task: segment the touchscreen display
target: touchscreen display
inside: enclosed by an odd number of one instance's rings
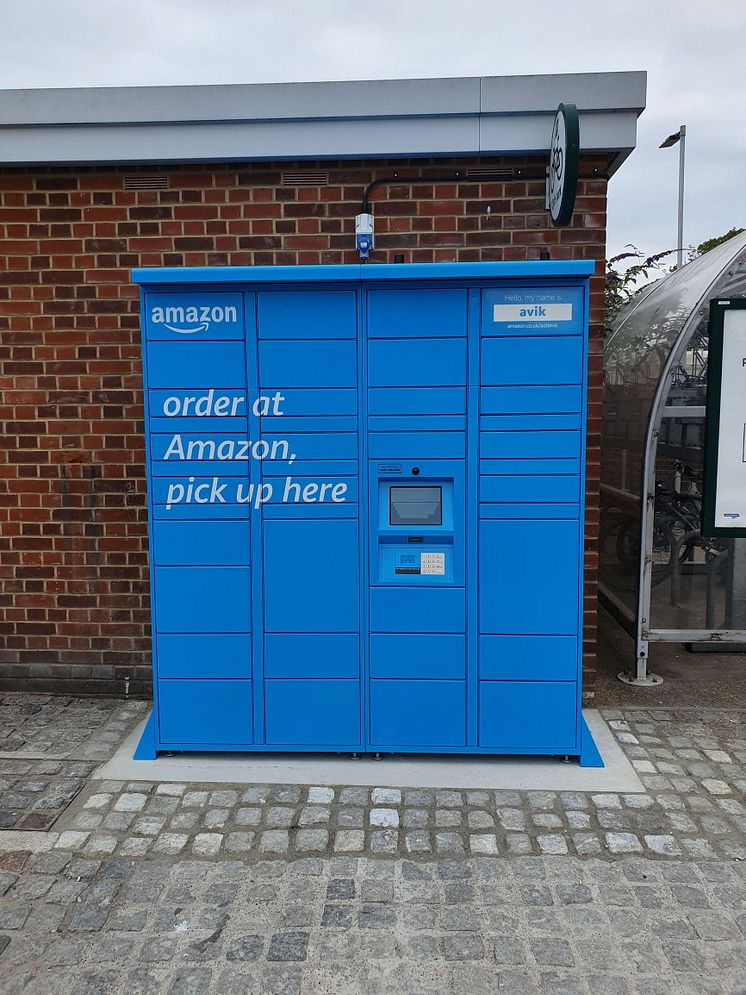
[[[442,488],[438,486],[397,486],[390,486],[390,524],[404,526],[436,526],[442,524]]]

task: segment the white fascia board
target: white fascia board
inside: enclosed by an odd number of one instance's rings
[[[485,155],[507,152],[533,154],[541,154],[547,151],[554,117],[553,112],[548,114],[524,116],[520,115],[497,115],[482,118],[480,134],[480,154]],[[613,157],[611,171],[613,172],[636,146],[637,114],[634,110],[625,112],[584,112],[579,115],[581,151],[585,153],[610,153]]]
[[[116,127],[92,126],[75,128],[11,129],[2,132],[2,159],[7,164],[29,164],[30,141],[36,148],[35,161],[60,164],[225,162],[329,160],[441,155],[476,155],[479,148],[479,119],[475,117],[443,122],[432,118],[415,120],[393,119],[347,122],[343,128],[339,122],[296,122],[291,129],[285,122],[219,123],[148,126],[135,124]]]
[[[0,126],[56,125],[197,123],[347,119],[374,117],[478,114],[480,105],[480,78],[470,78],[227,85],[0,90]]]
[[[547,152],[554,110],[561,99],[575,101],[581,112],[581,146],[584,151],[612,152],[612,169],[635,147],[636,119],[644,104],[644,72],[582,75],[379,81],[200,87],[94,88],[90,90],[0,91],[0,162],[9,165],[63,164],[227,162],[374,158],[526,153]]]
[[[647,74],[643,71],[582,74],[554,74],[527,76],[484,77],[481,81],[481,97],[480,110],[482,114],[529,114],[555,110],[559,102],[575,103],[580,111],[636,110],[639,115],[645,107]]]

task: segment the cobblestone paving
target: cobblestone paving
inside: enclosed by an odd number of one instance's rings
[[[275,785],[260,786],[106,781],[92,781],[56,826],[68,831],[60,845],[88,854],[134,855],[191,853],[202,856],[332,853],[365,853],[420,857],[426,856],[564,854],[590,856],[643,853],[662,858],[746,859],[746,737],[742,713],[650,712],[610,710],[604,715],[648,791],[632,794],[534,791],[483,791]]]
[[[166,995],[353,995],[357,993],[567,995],[746,995],[746,728],[742,712],[624,708],[603,713],[645,786],[644,794],[446,790],[310,786],[121,782],[92,778],[54,826],[47,853],[0,853],[0,994],[162,993]]]
[[[97,767],[94,762],[78,761],[7,759],[0,760],[0,829],[41,830],[49,829],[62,812],[80,791],[86,779]]]
[[[628,857],[612,862],[574,857],[474,858],[418,862],[344,856],[244,863],[238,860],[163,859],[143,861],[73,856],[69,851],[57,850],[29,858],[22,875],[0,871],[0,888],[8,889],[0,913],[0,936],[8,943],[0,960],[0,993],[157,993],[199,995],[404,993],[412,995],[503,993],[571,995],[649,995],[746,992],[744,952],[746,925],[746,863],[659,861]]]
[[[60,696],[3,692],[0,696],[0,755],[17,752],[49,757],[104,760],[111,756],[125,735],[148,710],[149,703],[141,701],[123,701],[107,698],[75,698]]]

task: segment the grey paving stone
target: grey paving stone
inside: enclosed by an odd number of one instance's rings
[[[529,946],[536,963],[541,966],[549,966],[572,967],[576,962],[569,943],[565,940],[555,937],[537,937],[529,939]]]
[[[518,893],[521,901],[524,905],[532,907],[541,906],[551,906],[555,904],[553,895],[549,886],[545,884],[527,884],[521,886]]]
[[[74,912],[67,928],[72,932],[79,931],[99,931],[107,920],[107,911],[93,907],[79,908]]]
[[[224,841],[224,846],[225,850],[231,853],[243,853],[249,851],[253,846],[256,835],[254,831],[237,831],[226,834]]]
[[[671,884],[671,890],[672,894],[677,903],[685,908],[690,908],[701,909],[710,907],[710,903],[705,893],[702,889],[685,884]]]
[[[295,849],[303,852],[326,849],[329,841],[329,832],[325,829],[300,829],[295,836]]]
[[[565,813],[565,817],[569,826],[573,829],[588,829],[591,824],[591,818],[588,812],[571,810]]]
[[[177,948],[177,940],[172,938],[162,937],[151,937],[144,942],[140,952],[140,959],[148,963],[163,963],[168,962],[173,959]]]
[[[435,793],[435,803],[437,807],[448,808],[459,807],[464,804],[464,797],[461,791],[445,790],[437,790]]]
[[[554,808],[557,802],[557,796],[554,792],[542,791],[529,791],[527,794],[528,803],[531,809],[540,810],[549,810]]]
[[[225,827],[231,814],[230,809],[222,808],[211,808],[206,810],[202,817],[202,824],[207,829],[219,829]]]
[[[246,826],[256,826],[260,824],[262,813],[262,809],[258,807],[241,807],[234,813],[234,820],[237,825]]]
[[[166,995],[208,995],[210,986],[211,974],[210,968],[191,968],[178,970],[172,979]]]
[[[331,811],[330,807],[318,806],[306,806],[301,811],[298,822],[299,826],[307,826],[325,824],[329,822]]]
[[[233,938],[227,947],[225,954],[227,960],[232,962],[243,961],[256,961],[261,957],[264,947],[264,937],[257,934],[245,934]]]
[[[271,938],[267,955],[267,961],[305,961],[307,956],[309,937],[309,932],[300,931],[294,932],[274,933]]]
[[[259,850],[263,852],[274,853],[288,853],[290,846],[290,838],[287,830],[266,830],[259,835]]]
[[[504,829],[508,830],[521,831],[526,829],[527,823],[527,817],[525,812],[518,808],[501,808],[497,810],[500,822]]]
[[[371,826],[383,828],[394,828],[398,827],[400,822],[399,813],[396,809],[388,808],[374,808],[369,811],[369,822]]]
[[[704,912],[689,911],[688,917],[699,938],[706,941],[740,940],[741,933],[736,922],[730,921],[727,917],[710,911]]]
[[[123,912],[110,916],[106,924],[106,928],[111,931],[124,932],[141,932],[145,927],[147,920],[147,911],[139,910],[141,911]]]
[[[480,920],[475,910],[461,905],[444,908],[441,913],[441,929],[448,931],[478,931],[480,924]]]
[[[198,827],[199,819],[199,813],[192,810],[179,811],[172,816],[169,823],[169,829],[174,830],[192,830]]]
[[[334,837],[334,848],[335,852],[350,852],[363,851],[365,844],[365,833],[361,830],[348,830],[347,829],[337,831]]]
[[[448,961],[482,960],[485,955],[484,942],[480,936],[464,933],[446,936],[442,938],[442,948],[444,957]]]
[[[435,803],[435,791],[428,789],[405,789],[404,794],[404,801],[406,805],[420,807],[432,807]]]
[[[270,806],[266,811],[266,826],[274,828],[288,828],[294,824],[295,814],[295,809],[285,806]]]
[[[605,837],[607,846],[610,852],[614,854],[642,852],[643,848],[639,839],[633,833],[606,833]]]
[[[481,834],[471,834],[469,837],[469,849],[472,854],[495,855],[499,852],[497,838],[494,834],[483,833]]]
[[[356,807],[354,808],[343,808],[338,810],[336,816],[336,823],[339,828],[363,828],[365,824],[365,809]]]
[[[4,895],[10,888],[14,884],[18,881],[18,875],[14,873],[6,871],[0,871],[0,896]]]
[[[549,854],[559,855],[568,853],[568,846],[566,838],[562,835],[556,834],[542,834],[537,837],[537,842],[542,853]]]
[[[158,834],[165,824],[165,818],[158,816],[144,816],[135,820],[133,827],[133,832],[147,836],[154,836]]]
[[[321,926],[330,928],[347,929],[353,925],[354,915],[354,906],[347,904],[337,904],[327,903],[323,909],[321,920]]]
[[[449,828],[462,826],[463,816],[461,810],[439,809],[435,809],[435,825],[439,828]]]
[[[579,810],[588,808],[588,797],[584,794],[580,792],[560,792],[560,804],[566,809]]]
[[[485,808],[490,805],[491,801],[490,794],[486,791],[473,791],[466,791],[466,803],[471,806],[475,806],[481,808]]]
[[[326,786],[308,787],[308,800],[309,804],[330,805],[334,800],[335,796],[335,792],[334,788]]]
[[[401,804],[402,800],[402,793],[400,789],[388,787],[384,788],[373,788],[371,795],[371,801],[373,806],[378,806],[382,807],[389,806],[397,806]]]
[[[662,945],[663,953],[673,969],[679,972],[688,972],[692,971],[701,972],[705,969],[705,959],[693,943],[676,940],[670,940]]]
[[[562,905],[584,904],[592,902],[593,895],[590,886],[579,883],[565,883],[559,882],[556,887],[558,897]]]
[[[189,790],[183,796],[181,802],[181,807],[196,808],[201,808],[205,806],[209,796],[209,792],[205,790]]]
[[[302,795],[302,789],[296,785],[273,785],[269,791],[269,797],[272,801],[294,805],[300,802]],[[243,800],[246,800],[245,795]]]
[[[354,899],[356,894],[356,884],[354,878],[333,878],[327,884],[326,895],[327,901],[338,901]]]
[[[492,944],[494,957],[497,964],[505,964],[516,965],[523,964],[526,959],[524,944],[520,938],[511,934],[510,936],[497,936],[493,938]]]
[[[396,924],[397,914],[395,909],[387,905],[375,903],[364,903],[361,908],[358,915],[358,924],[360,928],[367,929],[383,929],[392,927]]]
[[[398,852],[399,840],[399,834],[397,830],[391,829],[371,831],[369,846],[372,853],[377,854],[395,854]]]
[[[377,902],[392,902],[394,899],[394,886],[393,881],[382,879],[363,879],[361,887],[361,895],[362,901],[366,903]]]
[[[148,815],[160,815],[164,816],[173,814],[179,806],[179,798],[167,796],[157,796],[149,799],[144,810]]]
[[[258,786],[250,786],[245,788],[241,797],[241,801],[251,804],[264,804],[269,796],[270,792],[270,786],[262,785]]]
[[[506,834],[506,844],[508,853],[514,856],[524,856],[532,853],[533,849],[531,838],[526,833],[510,832]]]
[[[183,783],[168,782],[157,784],[155,791],[157,795],[173,797],[181,797],[187,789],[187,785]]]
[[[505,995],[537,995],[538,991],[537,985],[532,976],[522,971],[518,971],[506,969],[500,969],[497,981],[499,986],[497,990]]]
[[[464,844],[462,838],[458,833],[450,832],[435,832],[434,837],[436,850],[440,853],[449,854],[464,854]]]
[[[341,805],[358,806],[363,806],[368,803],[370,791],[367,787],[352,786],[340,788],[339,801]]]

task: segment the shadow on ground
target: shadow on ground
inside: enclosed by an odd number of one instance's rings
[[[601,708],[612,707],[691,707],[711,709],[740,709],[746,704],[746,653],[691,653],[681,644],[651,643],[649,671],[663,677],[663,685],[647,688],[633,688],[617,680],[618,672],[632,670],[635,664],[635,643],[610,614],[600,608],[598,640],[598,678],[594,705]]]

